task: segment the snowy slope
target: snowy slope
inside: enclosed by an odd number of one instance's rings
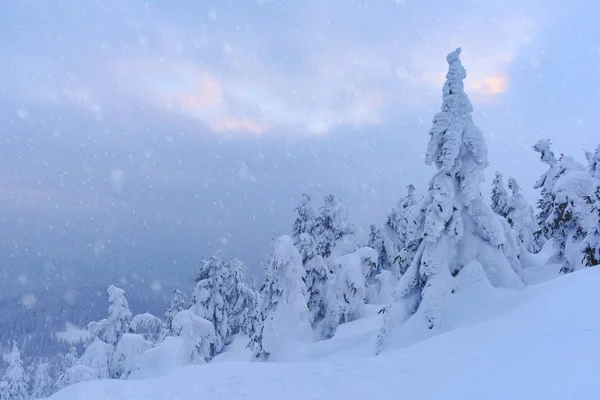
[[[365,350],[360,345],[371,341],[370,330],[363,322],[355,321],[358,341],[353,339],[347,327],[341,336],[329,342],[347,353],[354,345],[357,349],[356,357],[322,357],[328,352],[326,341],[311,349],[315,360],[303,363],[217,362],[206,365],[184,367],[166,376],[149,380],[131,381],[90,381],[71,386],[51,397],[55,400],[118,400],[257,399],[358,399],[362,398],[395,399],[416,395],[421,399],[596,399],[600,390],[600,381],[597,377],[600,360],[600,295],[600,267],[574,273],[527,289],[527,295],[518,294],[522,301],[478,323],[473,323],[399,349],[391,350],[376,357],[361,357]]]

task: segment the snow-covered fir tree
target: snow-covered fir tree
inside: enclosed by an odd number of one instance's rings
[[[540,161],[548,165],[548,168],[540,178],[534,185],[534,189],[540,189],[540,196],[536,205],[538,209],[537,220],[540,230],[535,237],[543,237],[545,239],[550,239],[547,229],[544,229],[549,215],[550,215],[554,200],[552,190],[553,187],[560,174],[559,175],[558,161],[552,149],[552,145],[550,139],[541,139],[531,148],[540,154]]]
[[[214,325],[209,321],[197,315],[190,310],[183,310],[176,314],[172,323],[174,334],[182,338],[187,348],[189,355],[189,361],[193,363],[204,363],[209,362],[216,353],[217,339],[215,332]]]
[[[260,326],[252,338],[251,345],[254,351],[254,358],[261,360],[276,358],[278,353],[294,342],[302,342],[310,339],[312,334],[310,323],[306,286],[304,280],[304,271],[301,257],[290,236],[285,235],[280,237],[275,241],[273,251],[266,268],[264,282],[260,290],[262,301],[262,305],[260,317]]]
[[[586,158],[588,162],[588,169],[591,173],[596,179],[600,179],[600,143],[596,148],[594,152],[585,152]]]
[[[258,317],[258,298],[257,294],[246,280],[244,272],[244,265],[240,260],[234,259],[229,264],[232,272],[231,279],[230,288],[227,295],[227,301],[229,306],[230,322],[231,335],[240,334],[252,335],[255,330]]]
[[[506,218],[508,213],[507,206],[508,208],[508,194],[505,188],[503,180],[503,176],[500,172],[496,172],[494,179],[492,183],[491,198],[491,207],[494,212],[502,217]]]
[[[541,189],[541,196],[538,202],[538,220],[545,238],[553,240],[556,251],[556,255],[562,262],[561,273],[568,273],[578,268],[581,263],[581,255],[580,250],[581,244],[591,226],[589,217],[591,210],[584,199],[593,192],[594,180],[591,174],[583,166],[570,157],[563,156],[557,161],[551,149],[550,140],[541,140],[532,148],[539,153],[541,160],[549,165],[548,169],[536,183],[535,188]]]
[[[153,342],[157,342],[159,339],[163,325],[163,321],[162,321],[157,317],[149,313],[144,313],[142,314],[136,314],[131,321],[131,330],[137,334],[141,335],[147,340]]]
[[[334,259],[352,252],[358,247],[354,236],[355,232],[354,225],[350,222],[347,208],[334,195],[327,195],[324,200],[324,204],[320,210],[320,214],[317,219],[317,224],[315,230],[315,235],[317,242],[317,250],[318,254],[325,258],[333,257]],[[330,264],[334,265],[338,262],[334,261]]]
[[[583,253],[583,257],[582,261],[583,265],[587,267],[600,265],[600,182],[596,182],[596,186],[593,194],[584,198],[584,200],[591,209],[590,218],[590,229],[581,246],[581,252]]]
[[[169,307],[166,311],[164,316],[163,325],[160,335],[160,339],[161,341],[167,336],[173,335],[172,321],[174,317],[177,313],[185,308],[185,298],[179,289],[174,289],[173,296]]]
[[[538,244],[533,235],[540,229],[536,222],[533,207],[527,203],[520,190],[520,187],[515,178],[510,177],[508,181],[508,187],[512,193],[506,204],[506,217],[507,221],[516,234],[519,245],[523,251],[531,253],[536,253],[540,251]]]
[[[72,368],[83,366],[93,370],[99,379],[107,379],[113,377],[111,371],[115,345],[113,346],[97,338],[86,348],[84,353]],[[79,372],[75,374],[71,373],[67,370],[68,375],[78,375]]]
[[[406,270],[412,256],[411,247],[415,245],[409,241],[410,216],[416,204],[415,193],[415,188],[411,183],[407,187],[407,195],[399,201],[387,217],[382,234],[381,250],[372,245],[376,243],[368,243],[367,246],[374,248],[381,253],[377,264],[381,270],[389,270],[398,280]],[[382,258],[381,251],[386,252]]]
[[[488,165],[486,148],[482,133],[473,122],[471,114],[473,108],[464,90],[464,80],[466,72],[459,58],[461,50],[457,49],[446,57],[449,67],[443,91],[443,103],[440,112],[434,116],[425,162],[436,166],[437,172],[431,180],[429,190],[419,210],[425,210],[423,217],[412,220],[423,220],[422,240],[408,269],[401,279],[396,291],[395,302],[403,302],[402,306],[388,307],[384,324],[379,341],[381,345],[392,319],[403,321],[415,313],[421,318],[426,328],[433,329],[440,324],[447,298],[455,289],[454,278],[463,266],[473,261],[481,264],[488,278],[494,286],[522,287],[523,283],[516,271],[520,269],[516,241],[510,228],[505,220],[493,212],[483,199],[480,186],[484,178],[484,169]],[[421,229],[413,227],[417,232]]]
[[[31,383],[31,398],[36,399],[48,397],[52,393],[54,386],[54,382],[50,374],[50,364],[43,362],[38,362],[35,369]]]
[[[114,347],[115,347],[122,336],[123,335],[131,330],[130,326],[132,315],[127,301],[125,297],[125,291],[122,289],[111,285],[107,290],[109,305],[107,322],[104,330],[101,335],[101,339],[106,343]]]
[[[393,264],[394,260],[397,256],[391,257],[388,253],[383,235],[380,229],[372,224],[368,227],[370,229],[365,246],[376,250],[378,255],[376,268],[373,268],[367,271],[367,275],[365,276],[367,284],[371,284],[375,282],[375,277],[380,274],[383,264],[389,267]]]
[[[224,346],[230,342],[232,333],[230,315],[230,306],[227,302],[227,298],[229,294],[231,274],[228,263],[224,261],[220,253],[218,253],[202,263],[201,270],[197,277],[202,279],[196,280],[196,284],[191,302],[191,309],[196,315],[209,321],[214,325],[216,337],[216,341],[214,349],[215,353],[211,354],[211,357],[217,354],[223,350]]]
[[[125,333],[120,339],[114,351],[111,363],[110,373],[112,378],[119,379],[127,379],[129,375],[134,369],[136,365],[136,361],[137,357],[153,346],[152,341],[146,340],[142,335],[131,333]]]
[[[378,256],[377,252],[373,249],[369,247],[363,247],[350,254],[345,255],[339,258],[339,266],[331,288],[328,297],[327,313],[323,325],[323,333],[325,337],[332,337],[336,329],[340,324],[352,321],[363,317],[365,305],[367,297],[367,288],[365,278],[369,273],[370,270],[377,269],[376,265]]]
[[[312,236],[306,233],[302,233],[299,237],[296,246],[301,256],[305,274],[305,279],[308,300],[307,304],[310,314],[310,322],[313,327],[321,321],[322,321],[326,314],[327,302],[327,291],[330,279],[330,274],[326,263],[322,257],[317,253],[316,244]]]
[[[0,400],[26,400],[29,398],[27,377],[24,370],[19,349],[14,342],[11,351],[3,356],[4,360],[7,365],[3,375],[0,381]]]
[[[295,210],[297,214],[297,216],[293,224],[292,235],[295,245],[299,242],[301,234],[305,233],[311,235],[311,236],[315,234],[315,228],[317,223],[315,210],[314,210],[310,196],[308,194],[304,193],[298,205]]]

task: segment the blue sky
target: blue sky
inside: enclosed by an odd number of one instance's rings
[[[551,138],[557,151],[583,159],[582,149],[592,149],[600,140],[600,29],[596,19],[600,6],[592,1],[358,1],[101,1],[70,0],[58,1],[7,1],[0,14],[0,204],[2,256],[11,271],[18,269],[21,255],[37,260],[76,260],[83,265],[104,263],[116,266],[114,275],[126,278],[131,270],[153,273],[160,278],[172,273],[191,277],[198,259],[221,247],[259,271],[268,254],[272,237],[290,231],[294,205],[304,190],[318,200],[331,191],[343,199],[358,227],[380,222],[411,182],[424,191],[432,171],[422,163],[430,122],[441,103],[441,90],[446,70],[445,55],[460,45],[467,74],[466,87],[475,109],[474,120],[485,134],[490,154],[487,183],[496,169],[516,177],[532,202],[536,194],[531,187],[544,168],[529,147],[539,138]]]

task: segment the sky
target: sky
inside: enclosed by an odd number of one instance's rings
[[[274,236],[290,233],[294,208],[303,191],[311,195],[317,207],[324,196],[332,192],[348,206],[352,220],[362,233],[370,223],[380,224],[411,182],[422,194],[433,171],[423,163],[431,121],[441,104],[441,89],[447,68],[445,55],[459,46],[467,72],[466,89],[475,108],[474,121],[485,134],[490,158],[485,191],[495,171],[517,178],[529,200],[535,202],[534,182],[545,169],[530,146],[542,137],[551,139],[557,151],[584,161],[583,149],[593,149],[600,141],[600,27],[597,22],[600,4],[593,1],[434,1],[396,0],[214,1],[16,0],[3,3],[0,22],[0,273],[6,287],[16,287],[36,271],[75,268],[96,273],[116,283],[137,279],[157,290],[192,277],[200,260],[223,248],[227,256],[240,258],[259,277]]]

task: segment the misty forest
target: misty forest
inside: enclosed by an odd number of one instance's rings
[[[173,131],[146,149],[143,138],[128,138],[139,151],[101,180],[113,197],[108,201],[100,195],[95,174],[112,155],[88,157],[87,149],[96,139],[90,136],[75,147],[22,136],[4,141],[0,153],[3,171],[31,156],[16,153],[24,145],[42,148],[54,156],[34,159],[40,176],[18,175],[18,180],[36,182],[57,163],[83,158],[83,162],[56,177],[56,187],[69,187],[73,194],[59,201],[59,191],[45,192],[42,182],[19,192],[10,185],[14,170],[2,182],[3,229],[0,274],[0,400],[146,399],[393,398],[404,396],[465,399],[594,398],[600,389],[594,366],[598,360],[600,259],[600,136],[588,125],[587,148],[570,154],[568,129],[556,130],[528,125],[529,136],[521,137],[500,121],[491,136],[485,129],[497,104],[483,96],[470,77],[488,73],[468,64],[475,50],[466,46],[431,55],[440,77],[424,123],[394,128],[395,141],[376,144],[378,135],[364,142],[350,137],[355,154],[316,132],[320,147],[314,152],[296,137],[269,150],[261,147],[263,129],[241,116],[232,128],[224,121],[210,120],[211,129],[257,134],[251,138],[222,138],[226,154],[221,160],[210,143],[201,155],[193,145],[176,150],[166,143],[180,140]],[[208,79],[199,85],[202,96],[179,99],[186,106],[218,107],[209,97],[220,91]],[[161,173],[152,160],[178,152],[182,155],[174,172],[152,181],[148,176]],[[86,94],[75,94],[102,121],[133,112],[125,106],[113,112],[95,109]],[[176,128],[175,120],[151,109],[146,116],[161,132]],[[254,155],[272,171],[267,177],[243,161],[245,153]],[[14,86],[1,80],[15,73],[15,65],[0,67],[0,96]],[[35,115],[20,105],[13,116],[31,129]],[[518,144],[519,152],[498,155],[498,137]],[[198,184],[187,195],[170,184],[186,185],[186,176],[196,176]],[[133,114],[121,127],[134,131],[142,126]],[[134,204],[152,204],[152,218],[140,213]],[[417,89],[393,95],[412,100]],[[124,62],[114,67],[124,74],[133,66]],[[151,80],[151,63],[140,66]],[[133,178],[125,165],[140,166]],[[545,81],[560,93],[561,82]],[[357,159],[365,147],[373,156]],[[154,96],[139,85],[140,96]],[[44,119],[53,127],[52,109]],[[209,168],[209,156],[221,161]],[[351,163],[364,171],[353,175]],[[391,180],[378,181],[387,170]],[[258,104],[259,95],[247,93]],[[486,111],[477,115],[479,102]],[[250,62],[242,69],[258,68]]]

